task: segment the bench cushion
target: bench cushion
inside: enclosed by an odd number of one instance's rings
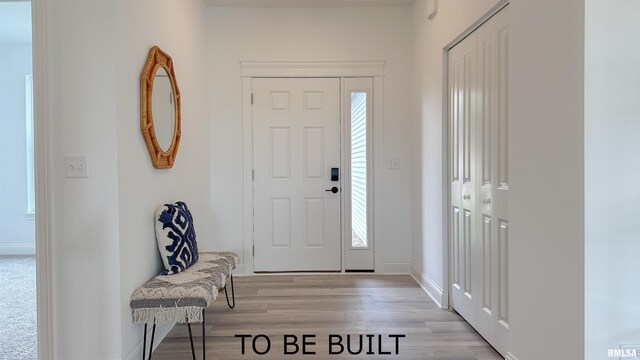
[[[202,322],[202,310],[206,308],[216,299],[219,289],[224,287],[226,280],[239,262],[239,258],[237,254],[230,252],[201,252],[199,261],[184,271],[173,275],[160,275],[151,280],[135,291],[132,296],[130,302],[133,313],[133,323],[172,322]]]

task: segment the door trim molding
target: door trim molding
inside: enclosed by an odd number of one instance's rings
[[[372,77],[359,77],[357,78],[343,78],[341,95],[342,105],[342,120],[341,129],[342,147],[341,162],[343,186],[342,219],[342,235],[345,240],[342,245],[345,271],[371,270],[375,268],[375,248],[373,238],[376,231],[374,227],[376,223],[374,219],[374,191],[366,191],[366,216],[368,240],[366,247],[353,247],[351,239],[352,233],[352,220],[351,216],[353,207],[352,201],[353,197],[351,186],[353,179],[353,170],[351,166],[351,114],[351,92],[366,92],[366,169],[366,189],[376,189],[376,166],[374,166],[374,145],[375,139],[373,110],[374,92],[374,82]],[[384,263],[383,270],[386,275],[391,272],[398,273],[398,264]]]
[[[367,77],[384,76],[385,61],[357,61],[351,62],[329,61],[324,62],[312,61],[240,61],[241,77],[333,77],[337,78],[344,77]]]
[[[253,184],[253,125],[252,94],[253,90],[251,77],[242,77],[242,98],[243,138],[243,239],[244,248],[243,253],[242,263],[245,275],[253,275],[254,271],[253,232],[254,225]]]
[[[499,12],[510,3],[510,0],[501,0],[488,11],[465,30],[444,47],[444,51],[447,52],[454,47],[468,36],[474,32],[479,28],[486,22],[495,15]]]
[[[374,246],[374,265],[375,273],[382,274],[384,270],[383,257],[383,218],[382,193],[383,188],[384,142],[383,130],[384,61],[356,61],[352,62],[328,61],[240,61],[242,89],[243,153],[243,252],[242,266],[244,275],[254,275],[253,244],[254,238],[253,229],[254,225],[253,182],[253,113],[251,101],[253,89],[252,84],[253,78],[268,77],[277,78],[281,77],[304,78],[323,77],[340,78],[342,83],[342,79],[349,77],[373,77],[373,135],[374,187],[373,192],[374,200],[374,232],[373,236]],[[345,257],[342,256],[342,272],[345,267]],[[341,87],[341,100],[343,90]],[[341,108],[341,118],[343,113]]]
[[[443,48],[442,79],[442,165],[442,183],[443,189],[442,193],[443,199],[442,236],[443,256],[442,260],[443,280],[444,285],[441,308],[450,308],[450,298],[451,294],[449,290],[452,284],[450,260],[451,253],[450,248],[450,217],[451,199],[449,177],[449,104],[449,99],[448,92],[449,86],[448,79],[449,69],[448,65],[449,61],[449,51],[468,36],[478,29],[486,22],[504,8],[509,5],[510,0],[501,0],[487,12],[456,37]]]
[[[33,89],[34,93],[34,158],[36,213],[35,221],[36,231],[36,282],[37,304],[37,337],[38,359],[43,360],[53,359],[53,351],[52,290],[51,269],[52,265],[50,239],[51,235],[50,166],[50,138],[49,113],[50,115],[47,64],[47,55],[48,41],[46,16],[48,12],[48,0],[32,0],[32,34],[34,83]]]

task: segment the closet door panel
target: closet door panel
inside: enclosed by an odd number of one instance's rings
[[[450,215],[451,287],[451,305],[486,339],[503,355],[507,353],[509,322],[508,256],[510,231],[507,201],[509,188],[508,149],[508,53],[509,45],[508,6],[491,18],[473,33],[449,51],[449,122],[451,204]]]
[[[477,278],[474,258],[475,254],[477,225],[475,206],[475,181],[476,173],[475,160],[477,155],[475,150],[476,142],[475,120],[476,116],[476,51],[475,36],[473,34],[451,49],[449,55],[449,91],[450,175],[451,207],[450,232],[452,236],[450,241],[452,283],[450,288],[452,306],[471,323],[475,320],[474,304],[477,300],[475,295],[477,284]]]
[[[508,38],[507,13],[508,9],[504,9],[477,30],[478,56],[478,152],[482,154],[477,160],[476,166],[481,177],[477,183],[479,196],[478,201],[478,212],[485,227],[476,235],[482,239],[484,247],[481,259],[483,271],[483,302],[478,310],[476,328],[501,354],[506,354],[508,342],[508,266],[509,224],[507,203],[508,189],[508,140],[507,136],[508,122]]]
[[[481,335],[491,342],[495,335],[496,311],[496,281],[495,274],[497,257],[496,252],[496,220],[491,201],[496,183],[496,178],[494,170],[495,160],[495,153],[494,144],[496,140],[495,128],[495,120],[497,108],[497,42],[493,24],[490,20],[477,30],[478,60],[478,107],[477,111],[478,151],[482,155],[478,157],[476,165],[480,176],[477,183],[479,197],[478,206],[478,212],[482,220],[482,229],[477,235],[481,237],[483,246],[482,253],[479,258],[482,268],[483,285],[482,290],[483,301],[478,310],[476,329]]]
[[[509,119],[508,115],[509,111],[509,81],[508,77],[509,67],[509,39],[508,6],[493,17],[490,21],[494,29],[495,39],[497,44],[496,55],[496,85],[497,89],[496,114],[494,122],[493,163],[492,170],[495,181],[493,186],[491,207],[496,221],[495,249],[496,263],[494,267],[494,280],[497,285],[494,296],[497,308],[497,314],[495,326],[495,341],[491,344],[502,353],[506,353],[508,344],[509,324],[509,288],[508,283],[509,275],[508,271],[509,251],[509,211],[508,206],[509,182],[509,170],[508,166],[509,148],[508,133]]]

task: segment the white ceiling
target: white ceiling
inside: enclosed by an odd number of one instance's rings
[[[416,0],[204,0],[208,6],[221,7],[361,7],[384,6],[409,6]]]
[[[0,1],[0,43],[18,43],[31,42],[31,11],[30,2],[8,2]]]

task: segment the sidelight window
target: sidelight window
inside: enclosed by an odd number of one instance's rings
[[[351,94],[351,206],[352,228],[352,247],[368,247],[367,228],[367,93],[363,92],[355,92]]]

